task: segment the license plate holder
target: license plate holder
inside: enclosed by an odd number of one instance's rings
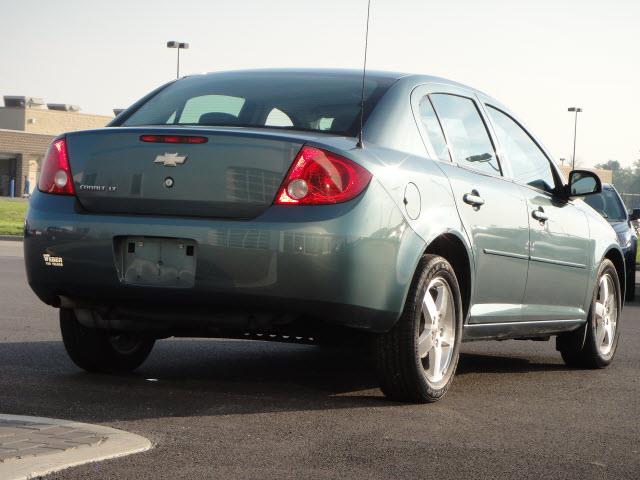
[[[193,288],[195,281],[197,244],[194,240],[173,238],[153,237],[120,237],[115,239],[116,263],[119,271],[120,279],[125,285],[151,286],[181,288]]]

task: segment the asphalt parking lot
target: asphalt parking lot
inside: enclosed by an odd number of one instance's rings
[[[132,376],[99,376],[82,373],[66,356],[59,336],[56,311],[41,304],[28,288],[19,249],[0,249],[0,413],[60,418],[115,427],[143,435],[156,444],[154,450],[120,459],[78,467],[47,477],[59,479],[292,478],[437,478],[442,479],[521,478],[640,479],[640,307],[631,304],[624,311],[621,343],[614,366],[600,371],[571,371],[564,366],[552,342],[497,342],[465,344],[456,381],[445,400],[433,405],[404,405],[387,402],[381,395],[363,352],[309,346],[214,340],[160,340],[147,362]]]

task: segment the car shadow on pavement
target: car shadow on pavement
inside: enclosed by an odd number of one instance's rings
[[[495,355],[487,355],[468,353],[462,353],[457,371],[458,376],[470,373],[519,373],[569,370],[560,360],[558,363],[545,363],[535,362],[525,358],[499,356]]]
[[[399,405],[385,400],[380,391],[366,355],[362,350],[235,340],[182,340],[159,341],[147,362],[134,373],[125,375],[102,375],[85,373],[70,362],[61,342],[50,341],[40,342],[0,343],[0,413],[24,414],[102,422],[178,416],[245,414],[284,411],[327,410],[341,408],[385,407]],[[463,354],[459,366],[460,375],[478,372],[506,373],[540,371],[564,368],[560,365],[532,363],[525,359],[475,354]],[[456,389],[464,388],[464,380],[457,382]]]

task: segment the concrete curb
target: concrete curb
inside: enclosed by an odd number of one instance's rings
[[[1,235],[0,236],[0,241],[6,240],[13,241],[23,241],[24,237],[23,236]]]
[[[26,480],[45,475],[75,466],[115,458],[146,451],[152,448],[151,442],[144,437],[124,431],[102,426],[50,418],[10,415],[0,415],[0,420],[7,420],[46,424],[80,429],[92,432],[105,438],[101,443],[89,446],[81,446],[60,452],[37,456],[26,456],[22,458],[12,458],[0,463],[0,477],[4,480]]]

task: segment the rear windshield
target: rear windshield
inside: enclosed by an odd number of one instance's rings
[[[323,132],[352,136],[357,136],[360,122],[359,118],[362,80],[360,76],[353,74],[306,72],[295,73],[287,72],[230,72],[184,78],[161,90],[122,122],[122,126],[170,125],[201,126],[233,126],[273,128]],[[365,83],[365,119],[395,80],[394,78],[368,76]]]

